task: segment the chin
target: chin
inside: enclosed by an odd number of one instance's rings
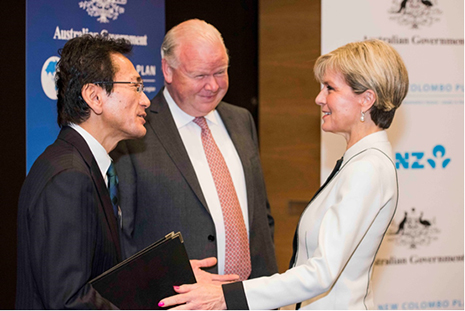
[[[139,135],[137,137],[139,138],[145,136],[147,131],[145,127],[143,127],[143,129],[139,131]]]
[[[322,131],[326,132],[330,131],[328,129],[325,125],[324,123],[321,127]]]
[[[135,131],[131,133],[130,137],[126,138],[129,139],[133,139],[140,138],[144,136],[145,136],[146,132],[146,128],[145,127],[141,127],[143,128],[138,129]]]

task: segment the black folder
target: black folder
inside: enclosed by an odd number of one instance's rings
[[[120,309],[134,310],[151,309],[163,309],[158,306],[158,302],[162,299],[176,294],[172,286],[178,285],[197,283],[187,255],[180,232],[176,233],[172,232],[163,239],[156,242],[113,267],[89,282],[100,294],[103,297],[111,302]]]

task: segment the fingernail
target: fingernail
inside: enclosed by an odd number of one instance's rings
[[[158,305],[159,307],[163,307],[164,305],[164,303],[163,302],[159,302]]]
[[[174,289],[177,290],[181,287],[178,286],[174,286]]]

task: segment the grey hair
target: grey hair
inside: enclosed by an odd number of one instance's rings
[[[229,59],[228,52],[224,44],[224,41],[220,32],[212,25],[202,20],[196,19],[191,19],[181,23],[169,30],[165,37],[161,47],[161,57],[166,60],[171,67],[176,68],[179,66],[179,61],[176,52],[177,48],[184,42],[219,42],[224,46]]]

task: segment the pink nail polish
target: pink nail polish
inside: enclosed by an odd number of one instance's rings
[[[178,286],[174,286],[174,289],[177,290],[181,287]]]
[[[158,305],[159,307],[163,307],[164,305],[164,303],[163,302],[159,302]]]

